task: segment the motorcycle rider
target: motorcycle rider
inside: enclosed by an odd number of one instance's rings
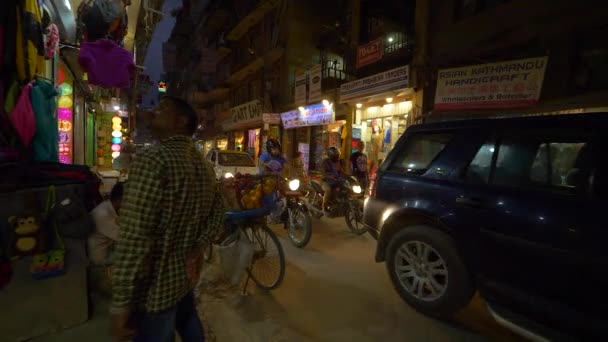
[[[323,172],[322,183],[322,187],[324,192],[323,201],[323,210],[325,215],[327,216],[327,209],[332,200],[333,190],[340,180],[344,175],[343,165],[340,161],[340,151],[335,147],[330,147],[327,151],[327,158],[323,160],[322,167]]]
[[[281,145],[279,141],[275,138],[269,138],[266,144],[266,152],[261,155],[259,159],[259,171],[260,175],[281,175],[285,165],[287,163],[286,159],[281,156]]]

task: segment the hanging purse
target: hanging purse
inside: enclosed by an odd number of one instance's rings
[[[66,250],[65,245],[54,221],[48,219],[50,213],[56,200],[56,191],[54,186],[50,186],[48,194],[45,215],[47,217],[48,229],[54,232],[56,248],[52,249],[45,253],[34,255],[30,269],[30,273],[34,279],[47,279],[65,274],[65,260]]]

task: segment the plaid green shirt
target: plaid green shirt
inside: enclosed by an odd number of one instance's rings
[[[180,299],[192,289],[186,270],[186,255],[197,248],[205,247],[223,227],[224,213],[222,196],[218,189],[213,167],[196,149],[192,139],[185,137],[173,137],[135,157],[131,167],[119,218],[120,229],[116,248],[115,261],[112,278],[113,294],[113,310],[134,309],[152,313],[162,311],[176,305]]]

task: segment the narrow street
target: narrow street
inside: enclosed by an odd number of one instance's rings
[[[485,313],[481,301],[477,297],[470,307],[458,317],[457,322],[451,323],[442,322],[425,317],[413,310],[403,302],[394,290],[385,271],[384,264],[376,264],[373,260],[375,241],[370,235],[356,236],[350,233],[341,219],[314,221],[315,227],[311,243],[304,249],[298,249],[291,246],[282,227],[273,227],[281,236],[286,255],[288,266],[284,283],[280,288],[267,294],[258,291],[250,284],[248,296],[242,296],[238,290],[228,291],[211,290],[207,295],[203,284],[202,293],[203,302],[201,308],[205,321],[218,341],[460,341],[509,340],[512,335],[499,327]]]
[[[402,302],[390,283],[383,264],[377,264],[373,260],[375,241],[370,235],[356,236],[350,233],[341,219],[314,221],[314,230],[311,242],[305,249],[298,249],[291,246],[281,226],[272,227],[281,237],[287,260],[287,269],[284,282],[279,289],[266,293],[260,291],[250,282],[247,295],[243,296],[240,290],[215,281],[219,273],[218,258],[216,253],[212,263],[206,266],[199,295],[201,300],[200,310],[209,336],[209,341],[229,342],[308,341],[482,341],[507,341],[517,339],[513,335],[499,327],[485,313],[481,300],[477,298],[454,322],[441,322],[421,315]],[[92,319],[85,324],[53,336],[43,336],[33,341],[39,342],[79,341],[98,342],[110,340],[107,301],[96,299],[97,304]]]

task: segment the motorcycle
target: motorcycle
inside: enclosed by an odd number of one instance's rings
[[[309,243],[312,233],[312,216],[303,198],[303,194],[300,188],[300,180],[294,179],[290,181],[286,180],[287,188],[284,185],[280,191],[281,196],[277,209],[270,217],[271,223],[283,223],[287,230],[290,241],[296,247],[303,248]]]
[[[347,225],[352,232],[358,235],[366,233],[368,228],[363,223],[363,207],[364,193],[356,178],[349,176],[339,180],[333,188],[333,199],[326,211],[329,218],[344,217]],[[311,179],[310,184],[313,191],[309,194],[307,203],[310,211],[318,219],[324,216],[323,205],[323,200],[324,192],[320,182]]]

